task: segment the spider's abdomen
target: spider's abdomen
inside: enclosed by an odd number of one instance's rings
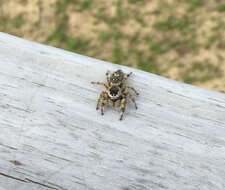
[[[116,86],[114,86],[110,88],[108,92],[109,98],[113,100],[118,99],[120,96],[120,89]]]
[[[119,92],[119,89],[117,87],[114,87],[110,88],[110,94],[113,96],[117,96]]]

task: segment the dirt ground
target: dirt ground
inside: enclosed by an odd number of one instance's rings
[[[5,32],[31,40],[62,48],[71,51],[116,63],[137,68],[177,80],[215,90],[225,92],[225,65],[224,61],[225,55],[225,39],[224,35],[225,27],[225,3],[221,0],[109,0],[0,0],[0,30]]]

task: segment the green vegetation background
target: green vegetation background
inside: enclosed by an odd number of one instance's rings
[[[0,29],[1,31],[51,45],[71,51],[115,63],[138,68],[150,72],[165,76],[177,80],[221,91],[225,91],[224,78],[224,72],[225,40],[224,36],[225,22],[225,2],[221,0],[111,0],[31,0],[0,0]]]

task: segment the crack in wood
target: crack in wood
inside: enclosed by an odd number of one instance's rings
[[[8,148],[14,150],[19,150],[17,148],[6,145],[5,145],[1,143],[0,142],[0,146],[2,146],[6,148]]]
[[[26,181],[36,184],[40,185],[44,187],[50,188],[51,189],[60,190],[60,189],[53,187],[50,186],[39,182],[34,181],[28,178],[25,178]],[[62,189],[66,190],[63,188],[62,188]]]
[[[0,175],[4,176],[5,177],[9,178],[23,182],[27,183],[27,181],[23,179],[18,178],[13,176],[8,175],[1,172],[0,171]]]
[[[30,179],[29,178],[21,179],[20,178],[5,174],[5,173],[0,172],[0,175],[11,179],[26,183],[33,183],[47,188],[57,190],[68,190],[64,188],[57,185],[59,188],[55,188],[55,187],[44,184]]]

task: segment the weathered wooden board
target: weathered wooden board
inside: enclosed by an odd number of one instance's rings
[[[148,73],[130,68],[112,64],[47,46],[21,39],[0,32],[0,190],[46,190],[50,189],[61,190],[198,190],[225,190],[225,95],[221,93],[212,91],[181,83]],[[105,81],[105,72],[109,70],[113,71],[119,68],[126,72],[134,72],[127,83],[139,90],[140,96],[136,98],[139,110],[135,110],[130,102],[123,121],[119,121],[119,109],[107,108],[103,117],[95,109],[97,99],[102,87],[92,85],[89,81]]]

